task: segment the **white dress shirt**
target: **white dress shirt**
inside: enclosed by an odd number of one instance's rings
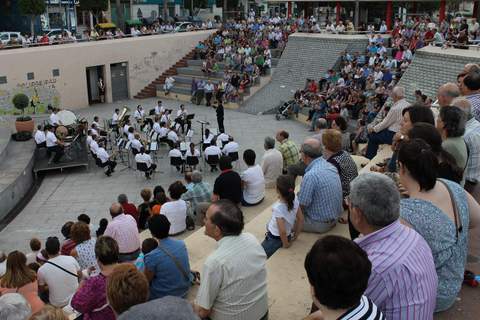
[[[98,131],[93,128],[89,129],[91,130],[91,134],[94,135],[98,136]]]
[[[170,149],[168,156],[169,157],[171,158],[178,157],[182,158],[183,156],[180,150],[176,148],[175,148],[171,150]]]
[[[98,144],[93,138],[90,144],[90,150],[95,154],[98,156],[98,152],[99,148]]]
[[[163,138],[167,136],[168,135],[168,131],[170,131],[165,127],[160,127],[160,129],[158,133],[160,138]]]
[[[186,116],[187,115],[187,111],[185,110],[182,111],[181,109],[177,111],[177,118],[182,116],[182,115]]]
[[[123,132],[126,134],[130,133],[128,131],[130,127],[128,124],[125,124],[123,128]]]
[[[215,145],[210,145],[212,146],[207,147],[204,152],[205,158],[206,159],[208,159],[208,156],[218,155],[220,157],[222,153],[221,149]]]
[[[46,137],[45,132],[41,130],[37,130],[35,134],[35,140],[36,144],[40,144],[46,141]]]
[[[142,110],[138,111],[140,110],[137,109],[134,114],[134,118],[138,120],[139,119],[143,118],[145,114],[146,113]]]
[[[109,155],[106,150],[102,147],[98,147],[98,149],[96,153],[97,157],[101,160],[102,163],[106,163],[109,159],[110,156]]]
[[[170,130],[167,135],[167,139],[173,141],[174,143],[178,142],[178,136],[175,131],[171,130]]]
[[[170,201],[163,204],[160,211],[160,214],[165,215],[171,224],[169,232],[169,235],[173,235],[183,231],[186,229],[186,216],[187,206],[185,201],[180,199],[181,200]]]
[[[211,132],[208,136],[208,137],[204,135],[203,139],[203,143],[208,144],[210,144],[214,137],[214,136]]]
[[[54,133],[50,131],[48,131],[46,135],[46,145],[47,147],[51,147],[56,146],[57,142],[57,139]]]
[[[225,133],[222,133],[218,135],[217,140],[219,140],[223,142],[228,142],[229,140],[229,135]]]
[[[157,134],[161,134],[160,133],[161,128],[159,123],[157,122],[156,121],[153,125],[153,128],[152,128]]]
[[[378,133],[379,132],[385,129],[387,129],[396,133],[400,131],[401,123],[403,118],[402,113],[403,109],[404,109],[410,105],[405,99],[401,99],[394,104],[382,122],[373,127],[374,131]]]
[[[192,153],[190,149],[189,148],[186,152],[186,156],[191,157],[200,157],[200,153],[198,149],[195,148],[193,154]]]
[[[224,146],[223,151],[224,154],[227,155],[230,153],[234,152],[238,152],[239,150],[239,144],[237,142],[233,141],[231,141]]]
[[[117,113],[113,113],[112,118],[112,125],[114,125],[118,124],[118,119],[119,117]]]
[[[59,121],[59,119],[56,113],[52,113],[49,118],[50,120],[50,124],[54,125],[55,126],[60,124]]]
[[[133,138],[135,139],[131,140],[131,147],[133,148],[139,152],[142,146],[143,146],[141,142],[137,139]]]
[[[152,164],[152,159],[150,155],[145,153],[138,153],[135,157],[135,161],[138,163],[144,163],[146,164],[148,168],[150,168]]]
[[[155,114],[158,115],[162,113],[163,111],[164,113],[164,107],[162,106],[157,106],[159,105],[155,106]]]
[[[93,139],[92,136],[88,135],[86,139],[86,142],[89,147]]]
[[[135,137],[134,133],[129,133],[127,134],[128,138],[129,141],[133,141],[135,138]]]

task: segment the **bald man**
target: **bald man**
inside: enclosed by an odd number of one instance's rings
[[[466,74],[459,74],[457,78],[460,89],[460,91],[464,97],[468,99],[472,105],[472,113],[475,118],[480,122],[480,70],[478,70],[474,67],[470,67],[471,71]]]
[[[110,215],[112,216],[112,220],[108,225],[104,233],[105,236],[109,236],[117,241],[119,249],[119,262],[130,262],[135,260],[140,253],[140,239],[136,221],[131,215],[126,215],[123,211],[123,209],[120,203],[113,203],[110,208]]]
[[[455,98],[460,96],[460,90],[457,84],[449,82],[444,84],[440,86],[437,92],[437,97],[439,106],[441,107],[450,106],[452,102]]]
[[[479,186],[480,178],[480,122],[474,118],[471,112],[471,104],[468,99],[461,97],[453,100],[452,105],[462,109],[465,113],[466,117],[465,132],[463,137],[468,149],[468,154],[467,165],[464,172],[465,184],[465,189],[472,194],[473,197],[478,201],[480,201],[480,184]]]
[[[343,210],[342,205],[343,200],[342,195],[342,189],[339,174],[335,166],[331,164],[321,157],[322,151],[321,142],[317,139],[307,138],[302,145],[300,153],[302,161],[306,164],[305,174],[302,181],[298,198],[301,207],[305,217],[303,231],[307,232],[324,233],[332,229],[335,225]]]

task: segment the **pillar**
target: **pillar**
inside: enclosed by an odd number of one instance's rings
[[[293,5],[292,1],[288,1],[287,4],[287,17],[291,17],[292,15],[292,5]]]
[[[418,2],[414,1],[413,0],[412,5],[411,13],[417,13],[417,3]]]
[[[441,22],[445,20],[446,1],[447,0],[440,0],[439,17],[439,22]]]
[[[478,13],[479,1],[474,1],[473,12],[472,16],[473,18],[477,18],[478,20]]]
[[[336,24],[338,24],[340,20],[341,16],[340,17],[341,7],[340,1],[337,1],[336,6]]]
[[[359,7],[359,0],[355,1],[355,5],[354,18],[354,22],[355,30],[358,30],[359,26],[359,16],[360,12]]]
[[[387,3],[386,13],[386,17],[385,22],[386,22],[387,30],[391,30],[392,22],[393,6],[393,2],[392,0],[388,0]]]

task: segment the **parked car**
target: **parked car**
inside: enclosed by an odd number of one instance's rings
[[[20,32],[14,32],[6,31],[4,32],[0,32],[0,40],[3,45],[7,45],[12,43],[13,42],[17,42],[18,44],[22,44],[25,40],[25,39],[21,34]]]
[[[174,33],[175,32],[184,32],[196,29],[196,27],[194,23],[190,22],[177,22],[175,25]]]
[[[50,41],[56,40],[57,38],[62,36],[64,30],[62,29],[57,28],[53,29],[47,30],[43,33],[46,33]]]

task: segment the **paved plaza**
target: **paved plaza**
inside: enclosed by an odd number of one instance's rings
[[[61,238],[60,229],[64,222],[70,220],[75,221],[77,216],[82,213],[88,214],[92,219],[93,224],[98,225],[100,218],[110,218],[108,208],[120,193],[125,193],[131,202],[137,205],[141,203],[140,190],[146,187],[152,188],[158,184],[167,189],[170,183],[176,180],[180,180],[184,177],[169,165],[168,148],[164,147],[159,150],[158,169],[152,180],[146,180],[143,175],[120,164],[111,177],[106,177],[101,170],[92,163],[88,171],[82,168],[57,172],[47,173],[39,189],[35,195],[18,216],[0,232],[0,249],[8,252],[15,249],[27,251],[29,238],[37,237],[43,240],[48,236],[56,235]],[[240,154],[249,147],[255,151],[259,162],[263,154],[263,140],[266,135],[274,136],[276,131],[282,128],[288,131],[295,142],[300,143],[308,134],[305,126],[296,121],[285,120],[277,122],[273,115],[254,115],[225,109],[225,132],[233,136],[240,145]],[[147,111],[155,106],[157,99],[122,101],[114,104],[98,105],[76,111],[77,117],[85,117],[91,122],[94,115],[98,115],[101,120],[110,118],[115,107],[120,108],[127,104],[133,113],[137,104],[141,104]],[[197,143],[200,139],[200,125],[196,120],[201,120],[210,122],[209,128],[217,128],[215,110],[204,106],[186,104],[186,108],[189,113],[195,113],[193,124],[195,135],[193,141]],[[212,185],[219,173],[210,173],[209,169],[199,165],[205,175],[204,179]],[[180,102],[163,100],[165,107],[178,110]],[[274,199],[275,195],[272,191],[267,198],[271,204]],[[240,163],[235,165],[237,170],[245,169],[244,163]],[[258,209],[260,213],[268,203]],[[254,216],[249,214],[248,221]]]

